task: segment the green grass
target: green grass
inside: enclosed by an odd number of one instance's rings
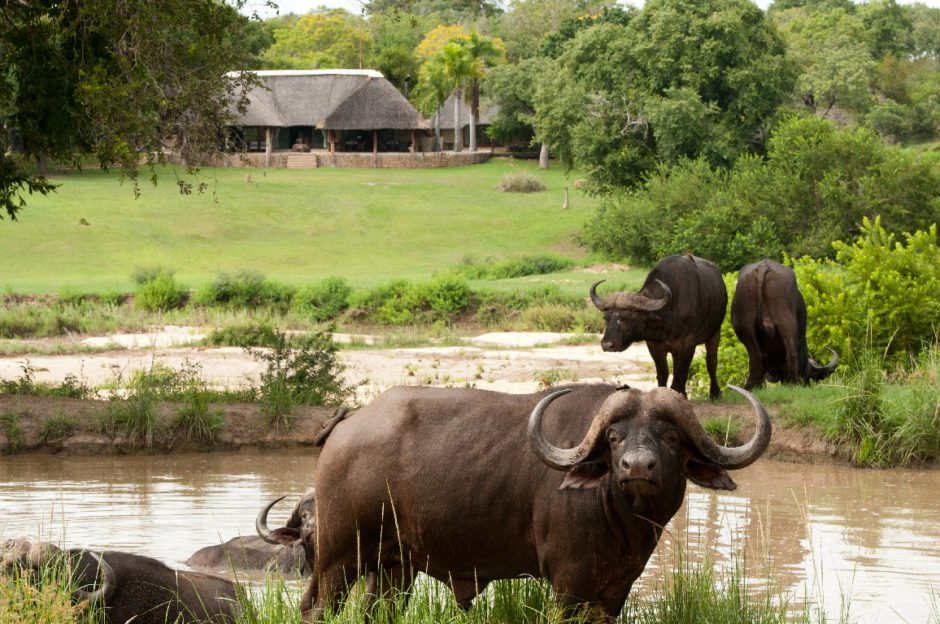
[[[142,196],[135,200],[131,186],[119,183],[117,174],[90,170],[58,178],[59,191],[48,197],[31,196],[17,223],[0,223],[0,266],[5,267],[0,289],[33,293],[131,291],[134,267],[164,266],[175,270],[176,281],[194,290],[212,281],[219,273],[250,269],[287,284],[301,285],[330,276],[346,278],[354,288],[371,287],[394,278],[423,279],[468,257],[501,259],[533,254],[558,254],[570,257],[584,256],[575,239],[583,223],[595,212],[596,200],[574,191],[570,208],[562,211],[563,189],[576,175],[557,167],[539,172],[533,163],[499,160],[481,165],[429,170],[272,169],[252,171],[252,183],[245,183],[246,169],[206,169],[201,173],[209,188],[203,195],[182,196],[176,188],[174,168],[161,169],[158,186],[141,185]],[[495,189],[505,174],[528,171],[541,179],[549,190],[532,194],[500,193]],[[592,276],[577,280],[579,293]]]

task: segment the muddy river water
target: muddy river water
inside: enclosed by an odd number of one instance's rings
[[[763,460],[733,475],[740,489],[716,495],[693,486],[636,591],[656,583],[658,567],[680,543],[692,560],[707,552],[720,567],[747,560],[748,568],[769,563],[779,586],[794,602],[811,598],[836,620],[846,602],[853,622],[925,622],[940,618],[940,471],[871,471],[824,465],[795,465]],[[284,494],[295,498],[311,485],[317,458],[303,450],[139,457],[90,457],[34,456],[0,457],[0,538],[20,536],[40,537],[70,546],[124,549],[153,556],[177,567],[196,549],[237,535],[252,535],[255,513],[267,500]],[[285,520],[289,509],[272,512],[271,523]]]

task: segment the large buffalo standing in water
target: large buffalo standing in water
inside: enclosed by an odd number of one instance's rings
[[[645,341],[655,364],[658,386],[666,386],[669,374],[667,354],[673,357],[673,380],[670,387],[685,396],[689,371],[696,346],[704,342],[706,350],[706,365],[710,378],[710,397],[717,398],[721,395],[717,379],[717,351],[720,338],[720,329],[727,307],[727,292],[719,269],[713,262],[690,255],[665,257],[652,268],[639,292],[614,293],[602,299],[595,290],[602,280],[592,285],[590,292],[593,303],[604,315],[606,326],[601,345],[604,351],[623,351],[636,341]]]
[[[0,572],[8,573],[14,568],[33,571],[58,562],[68,566],[77,587],[75,599],[102,604],[107,624],[185,624],[199,622],[234,624],[239,607],[237,590],[231,581],[202,573],[175,570],[152,558],[118,551],[104,551],[99,554],[79,549],[64,551],[48,543],[34,543],[21,539],[7,541],[0,546]]]
[[[336,604],[360,575],[383,578],[383,593],[408,589],[416,571],[423,571],[449,585],[463,608],[492,580],[529,576],[547,578],[564,606],[587,605],[596,618],[616,617],[653,551],[663,528],[682,504],[687,480],[712,489],[735,489],[727,470],[745,467],[760,457],[770,439],[770,422],[760,402],[742,390],[755,409],[757,424],[753,437],[742,447],[718,446],[699,425],[689,402],[677,392],[662,388],[647,392],[598,384],[527,395],[512,395],[472,389],[393,388],[335,426],[321,453],[315,478],[315,513],[300,525],[313,577],[300,605],[306,621],[315,621]]]
[[[731,306],[731,320],[734,331],[747,350],[749,359],[749,371],[745,388],[750,389],[764,383],[765,378],[786,383],[805,382],[824,379],[834,371],[839,362],[838,354],[830,349],[833,357],[828,365],[822,366],[809,356],[806,338],[807,318],[806,304],[798,288],[794,270],[771,260],[766,259],[741,268]]]

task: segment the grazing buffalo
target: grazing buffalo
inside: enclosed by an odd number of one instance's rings
[[[595,290],[604,279],[592,285],[590,292],[592,302],[604,315],[606,326],[601,345],[604,351],[623,351],[633,343],[644,339],[655,364],[658,386],[666,386],[669,374],[667,354],[671,354],[673,361],[673,380],[670,388],[684,395],[689,371],[696,346],[704,342],[706,350],[706,364],[710,379],[710,397],[717,398],[721,395],[717,379],[717,350],[727,303],[727,293],[719,268],[710,261],[690,255],[665,257],[652,268],[639,292],[622,292],[609,295],[603,300]]]
[[[466,608],[489,581],[527,576],[547,578],[567,609],[585,604],[598,619],[617,616],[653,551],[663,529],[683,501],[687,479],[708,488],[735,489],[727,471],[754,463],[769,444],[771,425],[765,410],[753,396],[740,389],[756,410],[757,424],[753,437],[741,448],[720,447],[700,426],[688,401],[678,393],[661,387],[649,392],[607,385],[586,385],[528,395],[513,395],[473,389],[393,388],[338,424],[327,439],[318,462],[314,516],[300,526],[313,575],[300,604],[306,622],[316,621],[339,601],[359,576],[370,575],[369,589],[379,575],[383,594],[406,590],[419,570],[451,586],[459,605]]]
[[[765,378],[786,383],[805,382],[824,379],[834,371],[839,362],[838,354],[831,349],[832,361],[823,367],[809,356],[806,339],[807,311],[804,300],[798,288],[794,270],[768,259],[741,268],[731,307],[731,320],[734,331],[747,350],[749,358],[749,371],[745,388],[750,389],[763,383]]]
[[[77,588],[75,598],[102,605],[107,624],[154,624],[208,622],[221,624],[235,622],[239,606],[237,590],[232,582],[214,576],[193,572],[175,570],[152,558],[118,551],[105,551],[98,553],[77,549],[63,551],[48,543],[34,543],[21,539],[7,541],[0,546],[0,572],[9,572],[14,568],[34,571],[60,560],[68,565]]]

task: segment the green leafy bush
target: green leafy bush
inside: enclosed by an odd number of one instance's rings
[[[252,354],[264,363],[267,369],[262,373],[258,396],[263,412],[271,424],[289,431],[293,423],[294,408],[299,405],[340,405],[352,395],[353,389],[342,377],[346,367],[337,356],[338,349],[332,338],[332,329],[290,339],[282,332],[276,332],[276,343],[268,350],[252,350]]]
[[[847,241],[857,234],[861,219],[880,217],[886,230],[896,233],[926,228],[940,219],[940,168],[928,157],[886,145],[869,129],[839,129],[825,119],[793,117],[779,124],[770,140],[767,157],[741,156],[728,173],[710,166],[705,160],[680,161],[673,167],[662,166],[648,177],[638,189],[615,196],[603,204],[582,232],[582,241],[590,248],[614,259],[628,258],[649,265],[667,254],[690,252],[711,259],[727,270],[767,257],[781,260],[784,251],[796,256],[827,257],[833,253],[832,241]]]
[[[489,260],[478,262],[471,258],[465,258],[454,270],[470,280],[484,280],[509,279],[535,275],[541,275],[568,269],[574,266],[575,262],[570,259],[552,255],[537,255],[499,261]]]
[[[218,275],[214,281],[201,289],[196,296],[196,302],[201,305],[248,309],[264,306],[286,311],[289,307],[295,291],[292,287],[268,280],[261,273],[250,271],[240,271],[233,274],[225,273]]]
[[[401,325],[418,322],[450,321],[456,315],[466,311],[470,304],[471,291],[464,278],[452,275],[441,275],[428,282],[415,283],[404,280],[397,280],[360,294],[354,304],[363,311],[373,320],[380,323],[392,325]]]
[[[499,192],[509,192],[528,193],[544,191],[547,187],[536,176],[526,173],[514,173],[505,176],[497,188]]]
[[[328,321],[336,318],[349,307],[349,300],[352,293],[352,289],[346,280],[338,277],[329,277],[314,285],[299,289],[293,299],[293,311],[318,322]]]
[[[847,390],[846,397],[839,403],[836,422],[838,435],[852,444],[855,451],[855,460],[860,464],[878,466],[900,466],[937,461],[940,457],[940,345],[935,343],[924,348],[916,359],[911,370],[896,369],[891,371],[889,362],[884,361],[879,353],[867,349],[859,353],[852,364],[850,373],[842,376],[841,382]]]
[[[927,230],[903,235],[903,241],[885,231],[879,218],[872,222],[865,219],[862,224],[860,237],[852,244],[837,242],[833,244],[836,254],[835,260],[800,259],[793,263],[799,285],[807,304],[809,319],[807,334],[810,344],[832,346],[845,358],[866,347],[890,358],[901,360],[917,352],[934,339],[940,329],[940,250],[936,224]]]
[[[162,274],[138,286],[135,295],[135,305],[139,308],[150,312],[165,311],[182,307],[188,299],[189,293],[187,288],[177,283],[171,275]]]
[[[247,323],[228,326],[214,329],[205,339],[205,344],[213,346],[256,347],[273,347],[278,341],[276,330],[269,323],[251,321]]]

